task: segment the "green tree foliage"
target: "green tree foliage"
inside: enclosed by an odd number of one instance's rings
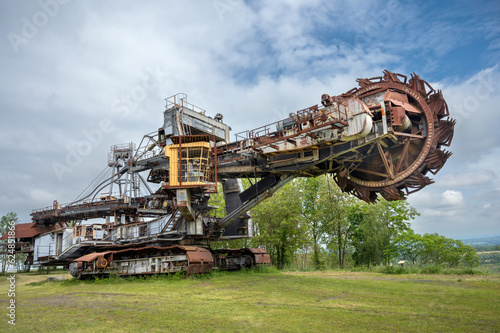
[[[221,183],[218,183],[218,188],[217,193],[214,193],[210,194],[210,196],[208,204],[214,208],[210,211],[210,215],[214,217],[223,217],[226,215],[225,208],[225,203],[223,191],[223,187]]]
[[[352,225],[357,216],[358,204],[357,199],[350,195],[341,192],[330,177],[325,176],[321,178],[325,191],[323,192],[322,200],[323,204],[322,211],[324,222],[322,225],[323,236],[327,249],[335,252],[337,261],[340,268],[344,268],[347,254],[350,250],[353,230]]]
[[[17,214],[13,212],[9,212],[0,219],[0,235],[3,235],[9,231],[10,226],[19,222]],[[0,246],[0,252],[2,271],[2,275],[5,275],[7,267],[7,262],[9,253],[7,253],[7,248],[6,248],[8,240],[4,240]],[[21,256],[16,256],[16,259],[21,260]]]
[[[323,212],[321,198],[319,192],[321,185],[320,178],[303,178],[297,180],[297,184],[301,189],[302,202],[301,207],[301,214],[307,229],[310,235],[312,246],[314,268],[319,269],[321,265],[320,256],[320,246],[322,231],[321,233],[323,218],[322,214]]]
[[[390,247],[392,239],[403,232],[410,230],[409,222],[416,216],[420,214],[405,201],[387,201],[382,199],[377,204],[367,205],[363,205],[360,210],[361,216],[354,221],[353,244],[355,251],[353,255],[354,262],[358,265],[378,265],[387,262],[390,258],[387,251]]]
[[[449,267],[474,267],[479,264],[479,260],[477,254],[472,246],[463,244],[460,240],[456,240],[444,237],[435,233],[422,235],[416,234],[410,230],[395,237],[389,251],[391,256],[398,256],[420,266],[429,264],[442,265]]]
[[[356,217],[357,203],[357,199],[347,194],[341,192],[330,177],[325,175],[314,178],[303,178],[298,180],[297,184],[300,188],[303,223],[306,225],[312,247],[314,268],[318,269],[324,264],[321,255],[322,249],[326,247],[326,251],[335,255],[335,263],[342,268],[345,266],[346,258],[351,249],[350,245],[352,232],[351,221]]]
[[[10,212],[0,218],[0,231],[1,235],[4,235],[9,229],[10,225],[15,224],[17,224],[19,221],[17,214],[13,212]]]
[[[413,230],[407,230],[409,231],[400,234],[395,237],[390,247],[386,251],[387,256],[393,258],[401,257],[402,258],[409,261],[414,265],[417,263],[424,250],[424,244],[421,235],[415,234]]]
[[[252,216],[255,226],[256,235],[254,241],[258,245],[263,246],[269,253],[275,265],[280,268],[290,263],[296,251],[309,242],[309,236],[302,215],[302,200],[301,196],[299,182],[295,180],[288,184],[282,189],[256,207],[252,211]]]

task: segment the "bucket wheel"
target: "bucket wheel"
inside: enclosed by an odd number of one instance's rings
[[[367,79],[357,79],[361,87],[351,90],[348,94],[361,99],[370,100],[378,93],[379,110],[376,105],[371,107],[375,115],[386,121],[389,135],[382,136],[363,148],[361,156],[348,167],[344,167],[336,174],[335,179],[343,191],[348,192],[367,202],[374,202],[379,194],[387,200],[397,200],[404,199],[409,194],[419,190],[434,182],[425,175],[429,172],[436,174],[452,154],[440,148],[450,146],[453,136],[455,121],[445,117],[449,115],[448,107],[440,91],[436,91],[425,81],[415,74],[408,82],[405,76],[385,71],[383,77]]]

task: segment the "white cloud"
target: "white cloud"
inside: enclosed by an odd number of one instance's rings
[[[441,194],[441,196],[443,200],[442,202],[443,204],[455,206],[464,204],[464,200],[462,192],[453,190],[447,190]]]

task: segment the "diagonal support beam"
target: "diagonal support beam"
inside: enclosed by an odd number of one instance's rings
[[[274,185],[270,187],[263,193],[245,202],[238,208],[233,211],[229,214],[223,219],[222,219],[221,223],[224,228],[228,226],[233,222],[238,219],[241,215],[256,206],[265,199],[271,196],[281,188],[292,180],[297,176],[293,175],[288,175],[288,176],[280,178]]]
[[[394,179],[395,178],[394,173],[384,152],[382,147],[378,141],[377,143],[377,147],[382,160],[385,168],[390,179]]]
[[[410,140],[406,140],[404,145],[402,153],[400,155],[399,160],[396,167],[396,173],[399,172],[401,167],[404,160],[406,160],[408,152]]]

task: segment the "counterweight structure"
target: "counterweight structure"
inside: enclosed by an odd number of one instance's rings
[[[111,273],[123,275],[170,273],[183,271],[189,274],[201,273],[214,268],[225,270],[271,263],[266,250],[253,248],[217,250],[210,249],[210,241],[247,238],[253,236],[252,221],[248,211],[296,177],[314,177],[324,174],[331,174],[341,189],[367,202],[374,202],[379,195],[388,200],[399,200],[433,182],[427,173],[436,174],[452,154],[444,149],[452,142],[455,121],[449,118],[448,108],[440,90],[436,91],[416,74],[409,78],[386,70],[382,77],[358,79],[359,87],[337,96],[322,95],[320,104],[290,114],[288,118],[256,129],[236,134],[236,141],[229,141],[230,127],[223,123],[221,113],[209,118],[204,110],[188,103],[185,93],[167,98],[163,125],[159,130],[144,136],[138,148],[131,144],[113,146],[107,160],[112,174],[93,183],[81,200],[63,206],[56,201],[52,206],[32,211],[32,223],[18,225],[16,229],[16,251],[28,253],[28,263],[43,265],[69,265],[71,274],[77,278]],[[208,203],[211,194],[217,192],[218,184],[222,184],[226,215],[218,218],[214,212],[216,208]],[[242,177],[253,181],[249,188],[243,190]]]

